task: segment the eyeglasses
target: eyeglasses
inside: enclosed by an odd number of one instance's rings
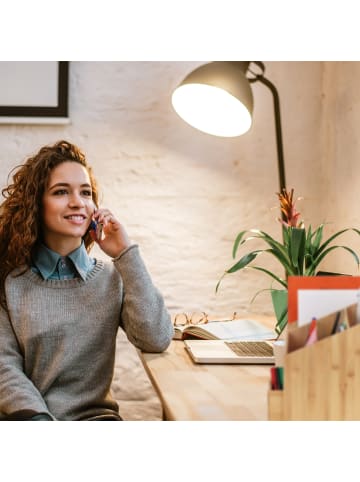
[[[175,316],[174,323],[175,326],[183,326],[190,325],[205,324],[212,321],[233,321],[236,317],[237,313],[235,311],[232,316],[227,318],[219,318],[209,319],[209,315],[204,312],[195,312],[190,315],[183,313],[178,314]]]

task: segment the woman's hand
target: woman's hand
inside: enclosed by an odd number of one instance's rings
[[[100,208],[95,211],[93,217],[96,222],[103,224],[103,233],[101,239],[97,239],[94,230],[90,231],[92,237],[98,244],[103,251],[110,257],[115,258],[125,249],[131,245],[130,240],[123,226],[107,208]]]

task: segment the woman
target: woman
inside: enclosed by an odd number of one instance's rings
[[[124,329],[130,341],[143,351],[158,352],[166,349],[173,335],[173,328],[161,294],[154,286],[139,253],[138,245],[131,243],[123,226],[107,208],[98,208],[98,192],[92,172],[79,148],[65,141],[60,141],[54,145],[44,147],[17,170],[10,185],[3,189],[4,200],[0,209],[0,412],[9,420],[121,420],[116,402],[111,398],[110,389],[114,365],[116,335],[119,326]],[[105,254],[112,258],[112,263],[90,258],[88,254],[95,240]],[[104,226],[102,235],[95,231],[95,224]]]

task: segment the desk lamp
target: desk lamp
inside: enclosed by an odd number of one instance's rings
[[[206,63],[190,73],[173,92],[172,99],[173,106],[178,115],[189,124],[201,131],[215,136],[230,137],[240,136],[249,130],[252,124],[253,98],[251,83],[258,81],[269,88],[273,95],[278,163],[279,186],[280,192],[286,188],[279,98],[277,90],[273,84],[264,76],[265,68],[263,62],[223,61]],[[261,71],[257,73],[252,70],[253,65]]]

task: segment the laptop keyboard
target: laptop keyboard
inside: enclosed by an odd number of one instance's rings
[[[267,343],[263,341],[241,341],[239,342],[225,342],[227,346],[233,350],[237,355],[242,356],[272,356],[274,355],[272,346]]]

